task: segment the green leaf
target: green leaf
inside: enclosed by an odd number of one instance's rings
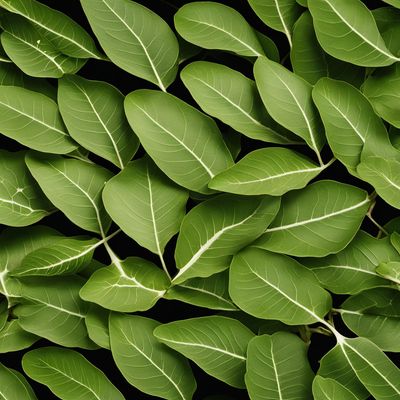
[[[101,244],[97,239],[93,239],[85,240],[69,238],[59,238],[54,244],[42,247],[30,253],[23,259],[21,264],[11,272],[11,276],[41,276],[64,275],[71,275],[79,272],[90,263],[95,249]]]
[[[375,189],[379,196],[383,198],[387,203],[399,209],[400,207],[400,162],[379,157],[365,157],[357,167],[357,171],[361,178],[372,185]]]
[[[391,284],[380,276],[375,270],[380,263],[390,261],[400,261],[400,256],[390,244],[389,238],[377,239],[360,230],[348,246],[338,253],[324,258],[318,258],[303,259],[302,261],[306,266],[311,268],[313,272],[322,285],[333,293],[342,294],[356,294],[367,289]]]
[[[251,138],[268,142],[286,144],[296,142],[297,138],[284,130],[269,116],[264,107],[254,82],[239,72],[221,64],[203,61],[196,61],[185,67],[181,73],[181,79],[190,92],[192,96],[204,111],[208,114],[219,119],[239,132]]]
[[[341,60],[357,65],[371,67],[376,67],[389,65],[400,60],[391,53],[387,48],[384,41],[379,32],[372,14],[363,2],[359,0],[308,0],[308,6],[313,18],[315,31],[319,42],[324,50],[332,56]]]
[[[400,293],[397,289],[381,288],[367,290],[362,292],[345,300],[338,311],[347,327],[357,335],[369,339],[384,351],[396,352],[400,352]]]
[[[259,237],[275,216],[279,209],[280,199],[269,197],[245,197],[225,194],[205,201],[195,207],[187,214],[183,220],[177,242],[175,253],[176,266],[179,270],[172,283],[178,284],[191,277],[206,277],[228,268],[232,255]]]
[[[35,0],[0,0],[0,6],[11,12],[22,16],[35,25],[36,28],[62,53],[72,57],[81,58],[87,58],[91,57],[99,59],[101,55],[96,48],[93,40],[86,31],[68,16],[41,3]]]
[[[233,8],[227,6],[216,2],[208,1],[197,1],[192,3],[186,4],[178,10],[174,17],[175,27],[178,33],[186,40],[194,44],[207,49],[215,49],[233,52],[242,56],[259,56],[265,54],[255,32],[240,13]]]
[[[400,8],[400,0],[382,0],[386,3],[398,8]]]
[[[187,400],[191,399],[196,388],[196,382],[194,378],[188,361],[183,357],[157,341],[153,334],[153,330],[160,325],[157,321],[139,316],[116,314],[110,314],[110,332],[111,350],[116,364],[124,377],[130,384],[147,394],[170,400]]]
[[[29,173],[24,160],[25,152],[18,152],[12,153],[4,150],[0,150],[0,223],[9,226],[27,226],[39,221],[44,217],[50,214],[52,210],[52,206],[44,196],[36,183]]]
[[[2,384],[0,390],[0,395],[2,399],[7,400],[18,400],[22,399],[27,400],[37,400],[37,398],[31,387],[24,376],[20,373],[12,369],[7,368],[2,364],[0,362],[0,380]]]
[[[79,291],[83,284],[83,279],[76,276],[67,276],[63,277],[32,277],[21,279],[19,290],[19,294],[25,300],[13,310],[14,314],[18,317],[18,322],[24,330],[47,339],[55,343],[68,347],[79,347],[89,349],[93,349],[94,345],[89,339],[84,321],[88,308],[88,304],[84,303],[79,297]]]
[[[164,298],[172,300],[177,300],[197,306],[215,310],[230,311],[236,311],[237,309],[230,298],[228,291],[228,271],[224,271],[205,278],[197,278],[189,279],[179,285],[175,285],[168,289],[168,290],[164,296]]]
[[[344,399],[349,400],[357,400],[357,397],[349,390],[343,385],[333,379],[328,378],[324,378],[320,376],[316,376],[313,382],[312,387],[313,395],[315,400],[340,400]]]
[[[7,54],[14,63],[26,74],[35,77],[59,78],[66,73],[75,73],[85,64],[86,60],[66,56],[60,52],[37,30],[33,24],[18,15],[10,14],[1,19],[2,27],[5,31],[1,35],[1,42]]]
[[[303,188],[327,166],[320,167],[301,154],[287,148],[273,147],[259,149],[249,153],[233,166],[217,175],[209,182],[209,188],[232,193],[247,195],[255,195],[266,194],[274,196],[280,196],[291,190]]]
[[[172,237],[178,232],[185,210],[188,195],[187,191],[179,187],[172,182],[146,157],[129,163],[123,171],[108,181],[103,192],[103,200],[107,211],[112,218],[121,228],[124,232],[142,246],[158,255],[163,264],[163,253],[166,245]]]
[[[69,136],[65,129],[56,103],[45,95],[19,87],[13,86],[0,86],[0,110],[2,117],[0,121],[0,133],[15,140],[26,146],[36,150],[50,153],[65,154],[70,152],[78,147]]]
[[[88,333],[89,338],[95,343],[99,346],[109,350],[111,349],[110,345],[109,330],[108,324],[110,313],[110,311],[102,308],[94,304],[92,304],[89,308],[85,318],[85,322]]]
[[[400,262],[398,261],[393,261],[395,262],[390,262],[382,263],[376,268],[376,272],[381,276],[388,280],[392,281],[398,285],[400,285]]]
[[[125,110],[129,122],[139,138],[145,150],[163,172],[178,184],[191,190],[206,194],[211,192],[207,187],[208,181],[218,173],[232,165],[232,158],[222,138],[216,123],[210,118],[173,95],[156,91],[142,89],[134,91],[125,98]]]
[[[280,56],[279,51],[274,41],[266,35],[259,31],[255,30],[256,35],[262,47],[265,54],[265,56],[274,61],[279,62],[280,60]],[[249,56],[250,61],[252,61],[250,57]]]
[[[400,111],[399,101],[400,75],[400,66],[398,63],[390,67],[382,69],[369,77],[365,82],[363,86],[363,92],[371,102],[378,115],[396,127],[400,129],[400,119],[399,115]]]
[[[386,7],[381,7],[371,10],[377,25],[380,32],[384,32],[389,29],[394,25],[398,23],[400,16],[400,10],[393,8],[394,7],[384,6]]]
[[[322,180],[312,184],[301,190],[290,192],[283,197],[280,211],[270,226],[265,230],[265,234],[259,238],[256,245],[267,250],[302,257],[322,257],[332,253],[336,253],[346,247],[356,234],[370,205],[370,199],[366,192],[356,187],[334,181]]]
[[[90,164],[83,161],[72,159],[66,159],[61,157],[32,153],[27,153],[26,162],[30,171],[43,191],[52,203],[58,208],[74,223],[83,229],[93,232],[104,234],[110,225],[111,221],[110,217],[105,213],[104,206],[102,202],[101,194],[105,183],[112,175],[108,170],[94,164]]]
[[[8,302],[6,298],[2,298],[4,299],[0,300],[0,331],[3,329],[7,322],[9,315],[8,306]]]
[[[121,393],[104,374],[103,372],[92,364],[83,356],[77,352],[72,350],[54,347],[44,347],[30,351],[23,356],[22,363],[24,371],[30,378],[47,386],[55,395],[64,400],[105,400],[107,399],[124,400],[124,396]]]
[[[249,340],[253,338],[254,334],[245,326],[238,321],[234,319],[218,316],[209,316],[176,321],[161,325],[154,330],[155,337],[163,343],[182,354],[193,361],[208,374],[217,378],[232,386],[240,388],[245,388],[244,377],[246,365],[246,351]]]
[[[301,13],[302,9],[299,4],[297,4],[295,0],[248,0],[251,7],[260,19],[267,25],[272,28],[285,34],[288,40],[290,47],[292,46],[292,34],[293,26]]]
[[[149,261],[136,257],[131,257],[121,262],[122,272],[113,265],[109,267],[99,269],[93,274],[82,288],[80,294],[82,299],[95,303],[107,309],[122,312],[144,311],[150,309],[165,293],[169,285],[169,280],[165,273]]]
[[[321,165],[323,164],[319,152],[325,141],[322,125],[317,111],[311,99],[312,86],[307,82],[287,69],[283,66],[264,57],[257,59],[254,68],[254,73],[258,89],[265,106],[270,115],[280,124],[305,140],[317,155]]]
[[[328,292],[321,288],[313,274],[298,262],[284,255],[277,254],[253,247],[249,247],[235,256],[230,267],[230,275],[229,292],[233,301],[245,312],[258,318],[279,320],[288,325],[312,324],[323,318],[331,308],[331,298]]]
[[[0,332],[0,354],[18,351],[23,350],[29,347],[40,339],[39,337],[26,331],[22,329],[17,320],[13,319],[14,320],[9,321]]]
[[[134,75],[147,80],[159,86],[163,91],[174,81],[177,71],[179,47],[176,37],[166,22],[151,10],[136,2],[124,0],[81,0],[81,4],[92,28],[103,49],[112,62],[124,70]]]
[[[105,82],[87,80],[77,76],[70,75],[59,80],[58,99],[61,114],[70,134],[80,145],[94,153],[110,161],[122,169],[134,155],[139,145],[138,140],[132,131],[126,119],[123,109],[124,96],[113,86]]]
[[[270,336],[264,335],[253,338],[249,343],[247,351],[247,371],[245,377],[246,385],[249,395],[252,400],[272,399],[287,400],[309,400],[311,396],[311,385],[314,375],[309,364],[307,357],[307,346],[299,337],[291,333],[285,332],[278,332]]]

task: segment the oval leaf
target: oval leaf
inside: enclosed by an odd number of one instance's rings
[[[0,354],[5,353],[20,351],[30,347],[41,338],[24,330],[21,327],[16,319],[14,319],[6,323],[4,327],[0,332]]]
[[[0,363],[0,379],[1,383],[0,396],[5,400],[19,400],[22,398],[25,400],[37,400],[37,398],[33,391],[31,387],[24,376],[20,373],[12,369],[7,368]]]
[[[328,378],[324,378],[320,376],[316,376],[313,382],[312,387],[313,395],[315,400],[339,400],[343,399],[350,400],[358,400],[356,396],[344,386],[338,382],[332,379]]]

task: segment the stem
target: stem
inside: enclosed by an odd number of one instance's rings
[[[333,164],[336,160],[336,159],[334,156],[330,161],[322,166],[324,170],[325,169],[329,167],[329,166]]]
[[[380,237],[382,232],[383,233],[387,236],[390,234],[372,217],[372,212],[376,204],[376,201],[373,201],[366,215],[375,226],[379,229],[378,236]],[[376,195],[375,196],[376,198]]]
[[[168,270],[164,259],[162,254],[159,254],[160,261],[163,269],[170,281],[172,280],[172,278]]]
[[[316,149],[314,149],[315,152],[317,156],[318,160],[319,163],[321,167],[324,167],[325,165],[322,159],[320,152]]]

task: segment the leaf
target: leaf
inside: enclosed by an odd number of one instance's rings
[[[235,255],[230,268],[229,292],[232,299],[243,311],[258,318],[279,320],[288,325],[295,325],[312,324],[322,319],[329,312],[331,305],[331,298],[328,292],[321,288],[313,274],[295,260],[283,255],[272,253],[252,246]]]
[[[0,301],[0,333],[2,329],[3,329],[7,322],[9,315],[8,306],[8,302],[6,298],[5,298],[1,300]]]
[[[169,280],[165,273],[149,261],[136,257],[131,257],[121,262],[122,272],[113,265],[109,267],[99,269],[93,274],[82,288],[80,294],[82,299],[95,303],[107,309],[122,312],[144,311],[150,309],[164,294],[169,285]]]
[[[295,0],[248,0],[251,7],[260,19],[271,28],[284,33],[288,40],[290,47],[292,46],[292,29],[294,24],[300,15],[301,14],[302,8],[297,4]]]
[[[232,165],[232,158],[222,138],[216,123],[210,118],[176,97],[159,91],[145,90],[136,90],[127,96],[125,102],[125,110],[130,124],[138,136],[141,143],[145,150],[163,172],[174,181],[185,188],[206,194],[211,192],[207,187],[208,181],[218,173]]]
[[[60,52],[69,56],[79,58],[101,58],[101,54],[97,50],[93,40],[88,33],[68,16],[41,3],[35,0],[0,0],[0,6],[13,13],[18,14],[30,21]]]
[[[400,208],[400,196],[399,198],[400,190],[400,162],[379,157],[367,157],[357,166],[357,171],[361,178],[372,185],[375,189],[379,196],[383,198],[386,202],[396,208]]]
[[[107,230],[111,222],[110,218],[105,212],[101,197],[101,195],[105,182],[113,175],[107,170],[94,164],[89,164],[83,161],[72,159],[65,159],[60,157],[47,155],[37,154],[32,152],[27,154],[26,159],[27,166],[43,191],[52,203],[58,208],[74,223],[83,229],[93,232],[104,234]]]
[[[312,86],[300,77],[291,72],[281,65],[263,57],[258,59],[254,65],[254,74],[257,86],[264,104],[269,114],[280,124],[305,140],[317,155],[322,166],[322,161],[320,157],[319,152],[323,145],[325,140],[323,133],[322,125],[311,97]]]
[[[158,85],[164,91],[174,81],[177,71],[179,47],[176,37],[165,21],[152,11],[140,4],[132,1],[122,0],[81,0],[81,4],[92,28],[103,49],[112,62],[127,72]]]
[[[93,349],[93,344],[89,339],[84,321],[89,306],[79,298],[79,291],[84,281],[76,276],[68,277],[33,277],[25,278],[20,281],[19,295],[25,299],[23,303],[14,308],[14,314],[18,317],[18,321],[22,328],[27,331],[65,347],[79,347],[89,349]]]
[[[343,399],[350,400],[357,400],[357,397],[343,385],[333,379],[328,378],[324,378],[320,376],[316,376],[313,382],[312,387],[314,398],[316,400],[339,400]]]
[[[389,238],[377,239],[362,231],[359,231],[347,247],[338,253],[323,258],[315,259],[317,258],[303,259],[302,261],[306,266],[311,268],[313,272],[322,285],[333,293],[342,294],[356,294],[370,288],[388,285],[391,284],[384,280],[375,270],[378,265],[383,262],[400,260],[400,256],[390,244]]]
[[[200,307],[217,310],[230,311],[236,311],[237,309],[230,298],[228,291],[228,271],[224,271],[205,278],[195,278],[189,279],[182,283],[181,284],[170,287],[164,296],[164,298],[172,300],[177,300]]]
[[[16,319],[7,322],[3,329],[0,332],[0,354],[18,351],[28,348],[40,339],[39,337],[23,330]]]
[[[348,83],[337,81],[327,78],[322,78],[315,86],[312,93],[313,99],[321,115],[326,131],[327,140],[334,154],[347,168],[352,175],[357,175],[356,170],[357,165],[360,163],[361,153],[363,149],[367,152],[387,157],[392,156],[395,152],[390,143],[386,129],[382,121],[374,112],[371,105],[365,97],[358,90]]]
[[[13,86],[0,86],[0,111],[2,115],[0,122],[0,130],[2,134],[15,140],[26,146],[36,150],[50,153],[63,154],[73,151],[77,147],[66,131],[60,115],[59,115],[57,103],[42,94],[19,87]]]
[[[398,8],[400,8],[400,1],[398,0],[382,0],[386,3]]]
[[[163,343],[182,354],[186,357],[193,361],[208,374],[215,377],[231,386],[239,388],[245,388],[244,377],[246,365],[246,351],[249,340],[255,336],[251,331],[238,321],[234,319],[218,316],[209,316],[176,321],[158,326],[154,331],[155,337]]]
[[[262,47],[266,57],[274,61],[279,62],[280,60],[280,56],[279,51],[274,41],[266,35],[259,31],[255,30],[256,35]],[[249,56],[250,61],[252,61],[250,57]]]
[[[398,63],[391,67],[382,69],[369,77],[365,82],[363,86],[363,91],[372,104],[378,115],[396,127],[400,129],[400,119],[399,114],[400,110],[399,103],[400,73],[400,67]]]
[[[308,6],[313,18],[315,31],[319,42],[324,50],[332,56],[341,60],[357,65],[369,67],[377,67],[389,65],[400,60],[387,49],[384,41],[379,32],[372,14],[364,4],[359,0],[308,0]]]
[[[103,200],[107,211],[112,218],[121,228],[124,232],[142,246],[154,253],[159,255],[161,262],[164,263],[162,256],[166,245],[172,237],[178,232],[182,219],[185,214],[185,208],[188,197],[187,191],[177,186],[161,173],[147,157],[129,163],[123,171],[108,181],[103,192]]]
[[[95,343],[99,346],[109,350],[111,349],[110,345],[109,330],[108,324],[110,313],[110,311],[104,309],[94,304],[90,306],[85,318],[85,322],[88,333],[89,338]]]
[[[382,263],[376,268],[376,272],[381,276],[399,285],[400,285],[400,262],[398,261],[393,261],[395,262],[390,262]]]
[[[14,14],[10,14],[1,19],[2,27],[5,31],[1,35],[1,42],[7,54],[14,63],[26,74],[35,77],[59,78],[66,73],[75,73],[85,64],[86,60],[77,58],[73,58],[66,56],[58,51],[51,42],[46,39],[30,22],[19,16]]]
[[[44,347],[30,351],[23,355],[22,364],[24,371],[30,378],[47,386],[55,395],[64,400],[91,400],[108,399],[123,400],[124,396],[121,393],[104,374],[103,372],[92,364],[83,356],[77,352],[72,350],[54,347]]]
[[[180,270],[173,280],[173,284],[178,284],[190,278],[197,277],[206,277],[227,269],[231,260],[231,256],[260,236],[279,210],[280,198],[264,197],[244,197],[225,194],[200,203],[187,214],[183,220],[177,242],[175,252],[176,267]]]
[[[0,149],[0,223],[9,226],[27,226],[39,221],[44,217],[50,214],[52,210],[52,206],[43,195],[35,181],[31,177],[24,162],[25,152],[19,152],[11,153]]]
[[[69,238],[60,238],[53,244],[42,247],[30,253],[23,259],[21,264],[11,272],[11,276],[42,276],[65,275],[71,275],[80,272],[84,267],[90,263],[95,249],[101,244],[97,239],[84,240]]]
[[[157,321],[139,316],[117,314],[113,313],[110,317],[110,329],[111,351],[116,364],[124,377],[130,384],[147,394],[170,400],[187,400],[191,399],[196,388],[196,382],[194,378],[188,361],[183,357],[157,341],[153,334],[153,330],[160,325]]]
[[[0,362],[0,380],[2,383],[0,390],[0,395],[2,399],[7,400],[19,400],[22,398],[25,400],[37,400],[37,398],[33,391],[31,387],[24,376],[20,373],[12,369],[7,368],[2,364]]]
[[[198,46],[208,49],[218,49],[233,52],[239,55],[256,57],[265,54],[255,32],[240,13],[233,8],[227,6],[216,2],[201,1],[197,1],[192,3],[186,4],[178,10],[174,17],[175,27],[178,33],[186,40]]]
[[[311,384],[314,374],[311,369],[307,357],[307,346],[300,338],[293,334],[286,332],[278,332],[270,336],[266,335],[258,336],[252,339],[249,343],[247,353],[247,371],[245,377],[246,385],[249,395],[252,400],[264,399],[297,400],[309,400],[311,396]]]
[[[105,82],[87,80],[78,76],[69,75],[59,80],[58,101],[60,112],[71,136],[83,147],[111,162],[122,169],[134,155],[139,145],[138,140],[132,131],[126,119],[123,109],[124,96],[115,87]]]
[[[238,163],[217,175],[209,182],[209,188],[232,193],[247,195],[255,195],[266,194],[274,196],[280,196],[291,190],[303,188],[327,166],[320,167],[301,154],[287,148],[273,147],[269,147],[256,150],[247,154]]]
[[[274,220],[257,242],[257,246],[272,251],[300,257],[321,257],[338,252],[347,246],[357,232],[370,205],[370,198],[366,192],[356,187],[334,181],[322,180],[312,184],[301,190],[290,192],[285,195],[279,212]]]
[[[192,96],[204,111],[208,114],[219,119],[239,132],[251,138],[267,142],[288,144],[297,141],[296,137],[285,131],[267,114],[256,88],[255,82],[246,77],[239,72],[220,64],[203,61],[196,61],[185,67],[181,73],[181,79],[190,92]]]
[[[364,291],[345,300],[338,311],[347,327],[351,330],[358,336],[364,337],[370,340],[378,346],[382,351],[396,352],[400,351],[400,312],[400,294],[397,289],[381,288],[377,288]]]

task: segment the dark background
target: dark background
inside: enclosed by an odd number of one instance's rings
[[[129,74],[110,63],[90,59],[78,74],[89,79],[106,81],[116,86],[124,95],[138,88],[156,89],[154,85],[146,81]],[[104,372],[128,399],[149,399],[153,397],[145,395],[128,384],[115,366],[110,352],[105,350],[92,351],[76,349]],[[213,315],[215,311],[192,306],[176,301],[160,300],[155,306],[143,315],[165,322],[204,315]],[[231,399],[249,399],[245,391],[235,389],[207,375],[193,363],[191,363],[198,385],[194,399],[202,399],[208,395],[225,395]],[[274,40],[278,47],[282,59],[289,50],[285,36],[268,28],[258,19],[245,0],[217,0],[240,11],[251,25]],[[213,50],[200,53],[194,58],[223,63],[252,78],[252,63],[233,55]],[[143,257],[158,263],[158,259],[155,255],[141,248],[132,240],[121,234],[111,241],[111,246],[121,258],[134,255]],[[39,0],[43,3],[68,15],[90,32],[90,28],[81,8],[78,0],[61,1],[57,0]],[[173,28],[173,16],[178,7],[190,1],[178,0],[159,0],[155,1],[135,0],[161,15]],[[371,193],[373,189],[367,184],[349,175],[339,162],[335,162],[332,166],[319,175],[318,179],[332,179],[362,187]],[[314,333],[309,350],[309,356],[312,367],[316,372],[318,368],[318,361],[335,343],[334,339]],[[83,234],[82,232],[59,212],[39,222],[51,226],[67,235]],[[382,225],[399,214],[397,210],[379,200],[374,211],[375,219]],[[7,366],[21,371],[21,358],[25,351],[0,355],[0,361]],[[196,106],[178,76],[176,80],[168,89],[169,92]],[[242,136],[242,150],[238,158],[257,148],[265,147],[265,143],[252,140]],[[57,398],[46,387],[30,381],[39,399],[48,400]],[[18,150],[23,147],[8,138],[0,136],[0,147],[9,150]],[[174,266],[173,253],[176,238],[166,248],[166,264]],[[378,233],[376,227],[366,218],[361,228],[372,234]],[[90,156],[93,160],[117,173],[118,171],[113,165],[95,156]],[[100,261],[108,263],[107,254],[99,248],[95,256]],[[371,8],[385,6],[382,1],[363,1]],[[343,325],[340,320],[336,319],[337,326],[342,333],[353,336]],[[41,340],[32,347],[34,348],[53,344],[45,340]],[[334,305],[338,306],[345,296],[334,295]],[[329,149],[325,148],[322,158],[327,161],[331,156]],[[300,151],[313,158],[313,153],[301,145]],[[139,149],[134,158],[143,156],[143,150]],[[218,121],[221,131],[226,131],[227,127]],[[189,200],[188,209],[195,204],[195,200]],[[52,84],[57,85],[56,80],[49,80]],[[395,362],[394,355],[388,354]],[[175,274],[172,267],[170,273]],[[184,62],[180,68],[188,63]],[[0,231],[5,227],[0,226]]]

